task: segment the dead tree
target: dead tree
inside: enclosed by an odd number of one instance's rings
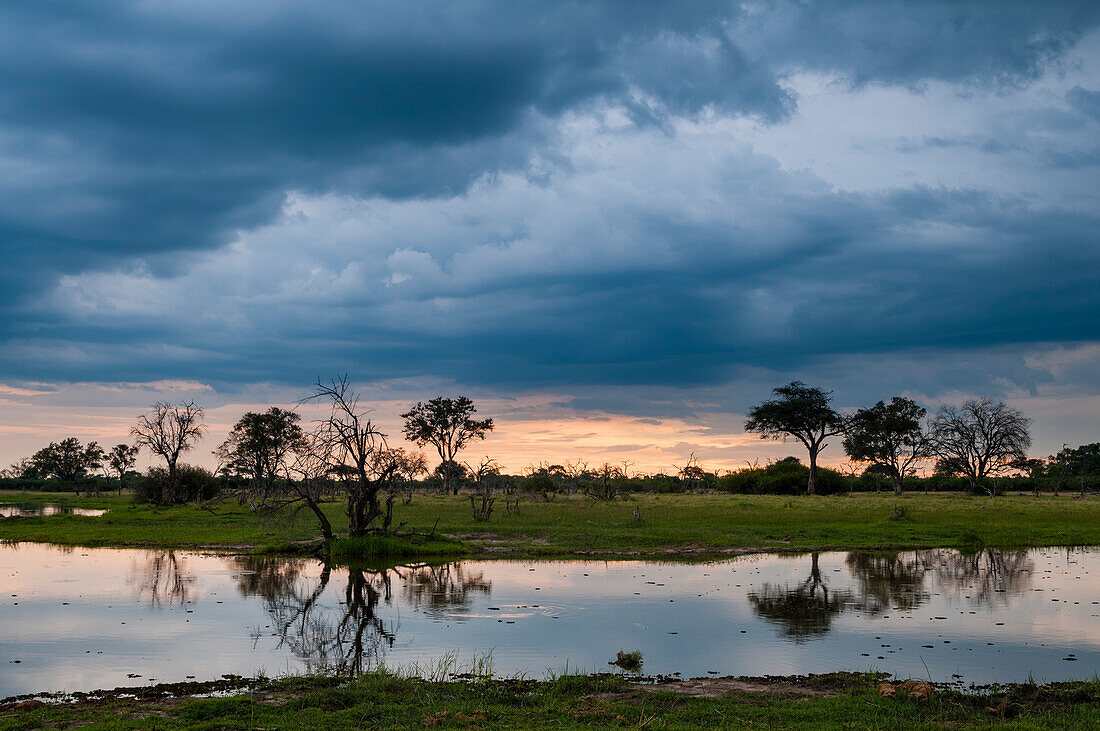
[[[327,417],[319,421],[313,437],[322,443],[333,461],[333,467],[344,466],[347,477],[340,483],[345,493],[350,536],[355,537],[387,530],[392,512],[383,510],[380,496],[389,486],[399,468],[399,463],[392,456],[386,445],[385,434],[378,430],[368,417],[369,411],[360,406],[359,395],[352,390],[346,375],[327,384],[317,381],[313,394],[304,401],[318,400],[328,403],[330,410]],[[381,527],[375,524],[382,517],[388,518]],[[393,508],[391,495],[387,508]]]
[[[495,499],[493,495],[493,484],[501,471],[494,459],[486,456],[476,468],[466,465],[472,476],[474,487],[474,493],[469,496],[474,519],[478,521],[486,521],[490,519]]]
[[[130,432],[140,446],[148,448],[150,452],[163,458],[166,462],[169,480],[174,482],[177,476],[178,460],[181,454],[190,450],[207,429],[203,422],[204,411],[191,400],[177,405],[170,404],[166,402],[158,402],[147,412],[139,416],[136,426],[132,427]]]

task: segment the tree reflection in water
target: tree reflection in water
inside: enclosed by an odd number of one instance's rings
[[[846,605],[852,598],[851,592],[831,592],[822,577],[819,566],[819,554],[814,552],[811,556],[811,568],[809,578],[794,586],[765,583],[759,590],[748,592],[748,600],[757,614],[766,620],[781,627],[785,633],[800,643],[812,637],[826,634],[829,630],[833,619],[844,610]]]
[[[151,606],[174,605],[182,605],[191,602],[191,589],[196,577],[187,571],[186,563],[172,551],[146,551],[143,564],[133,566],[135,577],[128,582],[137,585],[139,601],[147,596]]]
[[[405,596],[414,607],[437,613],[462,611],[477,593],[489,594],[490,584],[480,575],[467,575],[458,563],[437,566],[422,564],[383,567],[351,567],[346,569],[347,577],[342,599],[337,606],[323,600],[334,575],[345,571],[322,564],[320,575],[312,579],[306,570],[313,563],[269,558],[240,557],[234,560],[241,571],[238,580],[241,594],[259,596],[272,620],[272,626],[281,646],[286,646],[304,662],[308,671],[353,675],[375,667],[395,641],[399,625],[378,615],[380,604],[392,605],[394,580],[403,582]]]
[[[933,578],[938,590],[964,596],[974,606],[1008,605],[1011,597],[1026,589],[1031,583],[1033,563],[1026,552],[987,549],[965,554],[951,548],[901,553],[849,553],[845,561],[855,586],[831,590],[822,576],[819,566],[819,554],[811,554],[810,574],[806,580],[794,586],[765,583],[759,590],[749,592],[748,599],[755,613],[780,628],[797,643],[828,633],[835,618],[844,612],[855,611],[877,614],[887,611],[910,611],[929,601],[932,595],[929,579]]]
[[[930,598],[930,593],[925,588],[926,562],[919,553],[853,553],[848,554],[845,561],[851,575],[857,582],[856,599],[853,607],[869,613],[877,614],[886,610],[907,611],[914,609]]]
[[[1032,580],[1034,564],[1026,551],[1004,551],[988,549],[968,554],[947,550],[917,552],[925,556],[926,565],[934,572],[939,587],[966,596],[974,606],[1008,605],[1011,596],[1029,588]]]
[[[405,596],[411,605],[431,616],[449,615],[458,612],[465,612],[474,594],[488,596],[491,591],[491,581],[485,579],[481,571],[475,574],[466,572],[462,564],[458,562],[435,566],[425,566],[412,571],[407,575],[404,590]]]

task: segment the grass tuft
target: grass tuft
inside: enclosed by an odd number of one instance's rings
[[[361,537],[335,539],[332,545],[331,554],[332,558],[339,561],[357,560],[361,561],[383,559],[429,558],[454,556],[461,555],[469,551],[469,546],[459,541],[440,537],[426,538],[418,536],[405,537],[376,535],[370,535]]]

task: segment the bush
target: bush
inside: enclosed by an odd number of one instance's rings
[[[16,491],[57,492],[73,492],[73,484],[57,480],[27,477],[16,477],[14,478],[0,478],[0,489]]]
[[[221,490],[221,482],[208,470],[197,466],[183,465],[177,468],[175,479],[170,478],[167,470],[163,468],[152,468],[134,483],[135,496],[138,501],[155,503],[161,505],[170,505],[209,500],[217,496]]]
[[[344,561],[447,556],[460,555],[468,550],[468,546],[460,541],[443,537],[368,535],[359,537],[342,537],[335,540],[331,548],[331,558]]]
[[[795,458],[789,457],[762,468],[747,469],[725,475],[718,479],[717,484],[718,489],[725,492],[748,494],[793,495],[805,493],[810,469]],[[816,493],[820,495],[829,495],[848,491],[848,482],[844,476],[834,470],[819,466],[817,473]]]
[[[558,491],[558,486],[553,479],[549,475],[540,473],[525,477],[519,481],[520,489],[526,493],[537,497],[541,497],[548,500]]]

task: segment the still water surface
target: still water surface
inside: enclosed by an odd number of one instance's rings
[[[902,676],[977,683],[1092,677],[1100,668],[1100,549],[1047,549],[1024,552],[986,551],[967,557],[949,549],[882,554],[759,555],[705,564],[581,561],[471,561],[380,570],[325,568],[315,561],[140,550],[68,549],[38,544],[0,544],[0,696],[50,690],[79,690],[240,674],[363,670],[384,661],[391,666],[427,663],[453,651],[465,662],[491,651],[496,674],[541,677],[549,670],[605,670],[617,650],[643,650],[646,673],[758,675],[877,669]]]
[[[28,503],[0,503],[0,518],[33,517],[59,515],[74,515],[94,517],[102,516],[108,511],[104,509],[92,509],[62,506],[54,504]]]

